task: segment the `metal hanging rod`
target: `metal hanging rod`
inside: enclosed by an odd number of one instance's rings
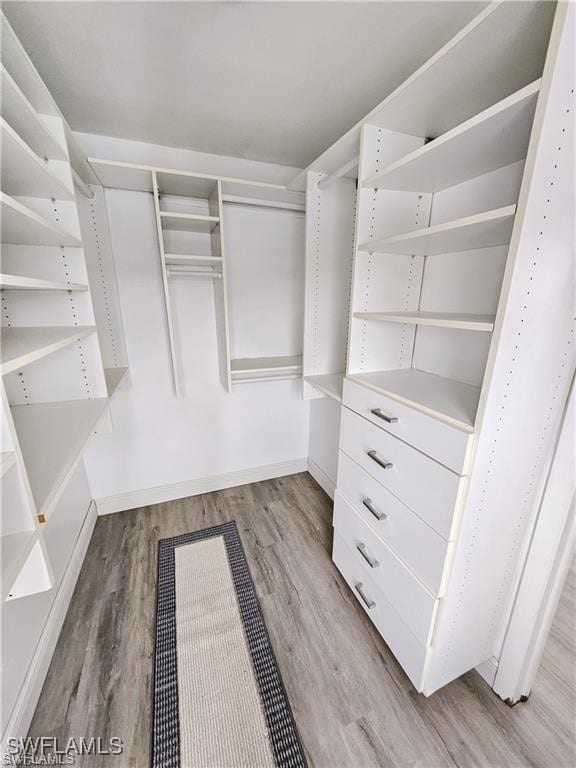
[[[195,270],[179,268],[173,268],[175,269],[167,268],[167,276],[175,276],[196,277],[214,279],[221,279],[222,275],[218,272],[208,272],[199,270]]]
[[[329,175],[321,179],[318,183],[318,189],[324,189],[340,178],[358,167],[358,158],[355,157],[338,168]]]

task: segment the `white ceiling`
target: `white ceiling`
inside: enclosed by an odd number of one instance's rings
[[[347,2],[4,2],[3,9],[74,130],[304,167],[356,122],[469,21],[487,3],[483,2]]]

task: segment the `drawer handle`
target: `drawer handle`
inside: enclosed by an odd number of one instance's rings
[[[369,498],[364,498],[362,501],[363,504],[370,512],[376,519],[380,521],[389,517],[384,512],[378,511],[373,505],[373,501]]]
[[[363,583],[356,583],[354,588],[360,597],[367,608],[370,609],[374,607],[376,603],[372,599],[368,597],[364,591]]]
[[[369,565],[371,568],[375,568],[379,566],[379,561],[372,557],[369,554],[364,543],[359,543],[356,548]]]
[[[384,469],[389,469],[393,467],[392,463],[380,458],[378,455],[376,450],[371,450],[367,452],[368,456],[380,466]]]
[[[396,423],[400,420],[396,417],[390,416],[385,413],[381,408],[375,408],[371,410],[372,414],[383,420],[387,423],[391,424]]]

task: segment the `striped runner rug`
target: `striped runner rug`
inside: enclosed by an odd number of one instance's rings
[[[151,766],[156,768],[306,768],[306,760],[260,608],[235,521],[159,541]]]

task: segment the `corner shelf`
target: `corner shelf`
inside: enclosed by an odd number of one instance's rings
[[[112,396],[118,388],[124,379],[128,371],[128,367],[115,367],[113,368],[104,368],[104,372],[108,397]]]
[[[199,233],[209,233],[213,231],[220,221],[219,217],[182,213],[173,213],[164,211],[160,211],[160,218],[164,229],[184,231]]]
[[[48,246],[81,246],[81,240],[62,229],[26,206],[2,192],[0,192],[1,243],[6,244],[41,245]]]
[[[96,330],[94,326],[77,326],[73,327],[3,327],[1,331],[2,335],[2,362],[0,368],[0,374],[5,375],[79,341]]]
[[[281,356],[279,357],[267,357],[235,359],[231,360],[231,376],[233,382],[287,377],[298,376],[302,370],[302,356]]]
[[[36,111],[3,65],[0,65],[0,85],[2,92],[2,111],[7,122],[22,138],[31,149],[41,158],[61,160],[67,160],[66,150],[51,132],[42,118]]]
[[[329,397],[339,402],[342,402],[342,396],[344,373],[337,373],[333,374],[328,374],[305,376],[303,380]]]
[[[88,290],[88,284],[72,283],[67,283],[8,274],[0,274],[0,290],[48,290],[77,291],[84,291]]]
[[[420,148],[384,168],[362,182],[362,187],[368,188],[433,193],[523,159],[526,155],[540,84],[537,80]]]
[[[14,196],[49,198],[69,201],[74,199],[74,189],[68,185],[51,170],[50,166],[33,151],[4,119],[0,117],[0,134],[2,170],[2,189],[7,193]]]
[[[480,387],[467,384],[412,368],[405,369],[366,373],[349,374],[347,378],[394,399],[456,428],[469,433],[473,432],[480,392]]]
[[[504,207],[444,223],[365,243],[359,246],[360,251],[414,255],[434,255],[504,245],[510,242],[516,208],[516,204]]]
[[[2,601],[6,600],[15,582],[34,546],[38,540],[38,537],[35,530],[31,530],[23,532],[5,535],[0,536],[1,561],[2,565],[1,569]]]
[[[474,314],[407,311],[403,312],[354,312],[353,317],[357,319],[396,323],[405,323],[449,328],[463,330],[471,330],[485,332],[492,332],[494,325],[494,315],[480,315]]]
[[[80,400],[13,406],[11,410],[38,515],[48,516],[73,472],[91,435],[109,402],[108,398],[98,398],[89,400]]]
[[[6,472],[16,463],[16,455],[14,451],[6,451],[0,453],[0,477],[3,477]]]

